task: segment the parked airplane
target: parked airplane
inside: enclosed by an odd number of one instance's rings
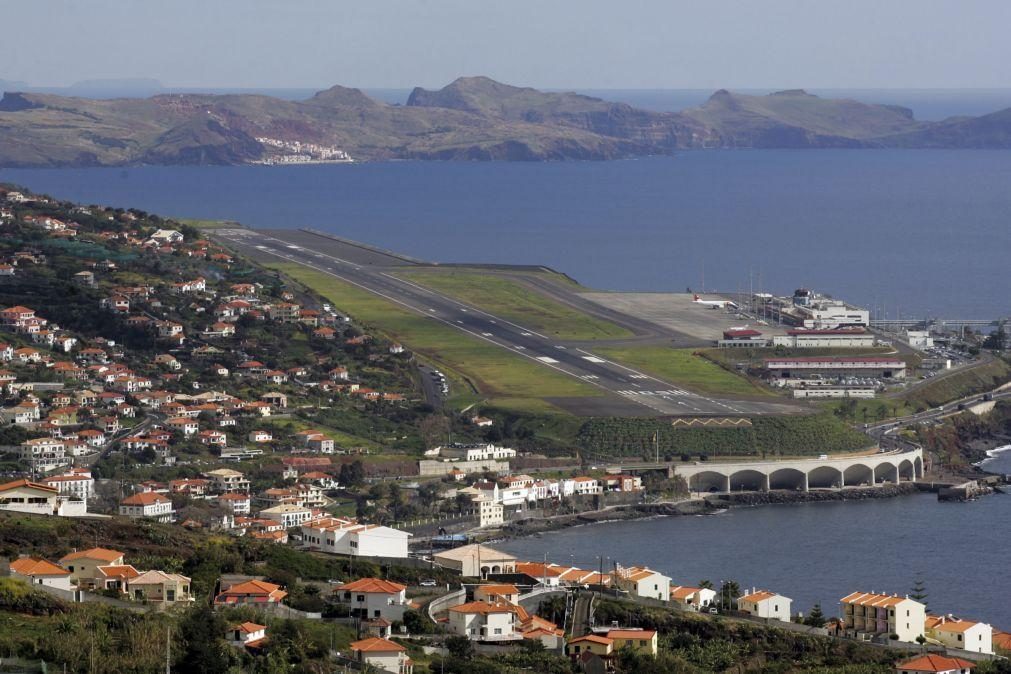
[[[740,308],[734,302],[727,300],[702,300],[698,294],[693,294],[693,302],[706,306],[713,309],[717,309],[729,307]]]

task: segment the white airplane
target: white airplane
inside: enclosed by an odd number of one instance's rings
[[[727,300],[702,300],[698,294],[693,294],[693,303],[697,303],[706,306],[710,308],[717,309],[729,307],[738,308],[738,305],[731,301]]]

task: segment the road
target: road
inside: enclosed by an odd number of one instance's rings
[[[685,390],[670,383],[599,356],[584,348],[584,344],[560,341],[524,326],[396,276],[392,272],[410,262],[359,248],[297,230],[279,230],[219,229],[212,232],[213,236],[223,239],[234,249],[258,260],[281,260],[297,263],[332,276],[383,298],[406,309],[423,315],[555,372],[578,379],[601,390],[605,395],[598,397],[555,399],[551,402],[575,414],[598,416],[639,416],[750,415],[797,413],[803,407],[783,401],[741,400],[712,397]]]

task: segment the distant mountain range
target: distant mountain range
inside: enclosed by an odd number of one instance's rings
[[[725,148],[1011,148],[1011,108],[979,117],[961,117],[935,122],[916,121],[908,108],[817,97],[798,89],[759,96],[717,91],[703,105],[678,112],[656,112],[574,93],[553,93],[506,85],[484,77],[460,78],[438,91],[414,89],[406,105],[385,104],[356,89],[334,86],[300,102],[261,95],[161,94],[146,98],[95,99],[40,93],[6,93],[0,103],[0,167],[24,167],[158,164],[243,164],[262,160],[270,151],[257,137],[342,148],[356,159],[529,160],[604,159],[667,154],[686,149]]]

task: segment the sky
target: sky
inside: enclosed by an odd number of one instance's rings
[[[462,75],[485,75],[510,83],[546,88],[1011,88],[1010,2],[1006,0],[154,0],[2,0],[0,18],[5,27],[0,45],[0,78],[37,86],[61,86],[84,80],[111,78],[155,78],[167,86],[294,88],[342,85],[374,88],[439,87]]]

